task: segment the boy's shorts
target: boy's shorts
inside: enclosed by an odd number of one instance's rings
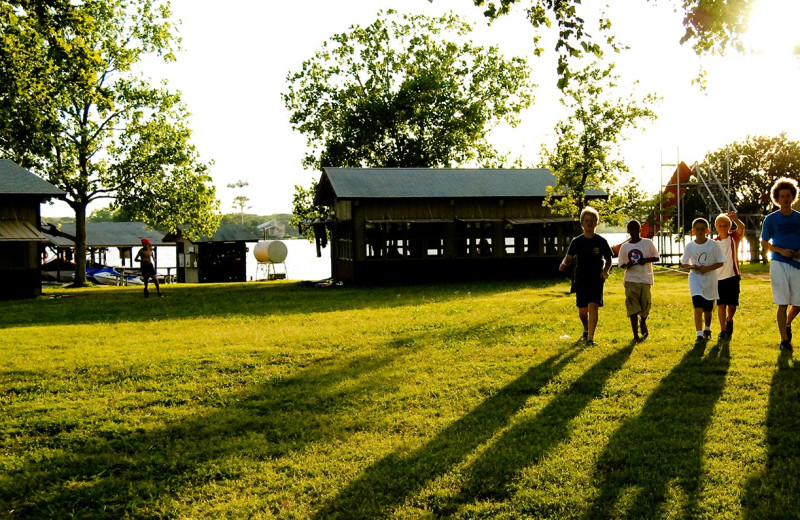
[[[778,305],[787,305],[800,306],[800,270],[780,261],[770,261],[770,276],[774,304]]]
[[[709,312],[713,310],[714,301],[710,300],[698,295],[692,296],[693,308],[701,308],[704,312]]]
[[[583,308],[588,307],[589,303],[596,303],[599,307],[603,307],[603,292],[605,279],[598,277],[598,282],[594,282],[586,283],[584,280],[576,284],[576,304],[578,308]]]
[[[724,279],[718,281],[718,289],[719,297],[717,301],[717,305],[737,306],[739,305],[740,283],[741,276],[737,275]]]
[[[635,282],[624,282],[626,300],[625,300],[627,315],[629,316],[639,315],[644,318],[648,316],[652,305],[651,290],[651,285],[647,283]]]

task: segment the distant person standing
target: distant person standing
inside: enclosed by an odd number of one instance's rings
[[[608,277],[612,264],[612,251],[606,239],[596,234],[595,230],[599,222],[599,216],[595,208],[587,207],[580,213],[580,224],[583,230],[583,234],[576,237],[571,241],[566,255],[559,266],[559,271],[566,271],[576,257],[577,265],[575,273],[575,281],[576,303],[579,310],[579,317],[583,326],[583,338],[587,345],[595,345],[594,338],[599,316],[599,307],[603,307],[603,293],[605,281]]]
[[[641,225],[637,220],[631,220],[626,226],[631,239],[620,246],[618,262],[620,267],[625,270],[624,280],[626,312],[629,317],[633,334],[633,342],[644,341],[649,335],[647,321],[652,305],[651,287],[654,283],[652,263],[659,261],[659,254],[651,239],[640,237]]]
[[[797,199],[798,189],[796,180],[781,177],[773,185],[771,191],[771,200],[780,209],[766,216],[762,227],[761,244],[764,250],[771,252],[770,275],[773,300],[778,307],[776,319],[781,339],[780,350],[792,350],[792,338],[791,323],[800,311],[800,213],[791,209]]]
[[[740,283],[741,278],[738,263],[738,247],[744,235],[745,225],[739,220],[736,212],[730,211],[718,216],[715,220],[715,226],[718,236],[715,240],[720,244],[726,256],[726,260],[718,272],[718,287],[719,297],[717,301],[717,307],[720,326],[719,340],[731,340],[734,324],[733,320],[739,303]],[[736,224],[736,230],[731,230],[732,224]]]
[[[139,261],[141,266],[142,276],[144,283],[144,297],[148,299],[149,295],[148,285],[151,278],[152,279],[157,290],[158,297],[164,297],[160,290],[160,286],[156,274],[153,258],[153,247],[149,239],[145,238],[141,238],[142,247],[135,257],[135,261]]]

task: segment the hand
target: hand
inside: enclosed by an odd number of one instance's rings
[[[792,258],[796,256],[797,252],[793,250],[789,249],[781,249],[779,252],[780,255],[785,257],[786,258]]]
[[[564,271],[566,270],[568,266],[563,261],[559,266],[559,271]]]
[[[601,271],[601,278],[606,279],[610,278],[609,277],[609,273],[605,271]]]
[[[736,211],[729,211],[725,214],[727,214],[727,216],[733,220],[736,220],[738,217],[738,215]]]

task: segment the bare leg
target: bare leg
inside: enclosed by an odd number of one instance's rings
[[[582,307],[584,308],[579,308],[579,317],[583,326],[584,334],[588,334],[589,327],[588,320],[588,308],[586,307]]]
[[[729,307],[726,305],[718,305],[717,310],[718,318],[720,326],[720,332],[726,331],[726,324],[727,320],[726,309]]]
[[[710,328],[712,320],[712,311],[705,311],[703,312],[705,325],[706,328]]]
[[[160,286],[158,280],[156,276],[153,276],[152,278],[158,294],[161,295]]]
[[[777,309],[776,317],[780,335],[782,341],[788,340],[787,331],[786,332],[787,324],[787,305],[779,305]]]
[[[597,325],[598,324],[599,306],[597,303],[589,303],[588,308],[588,340],[593,340]]]
[[[696,332],[702,332],[703,328],[703,308],[694,308],[694,320],[695,324]]]
[[[790,327],[792,322],[798,314],[800,314],[800,307],[794,306],[789,306],[788,311],[787,321],[786,325]]]

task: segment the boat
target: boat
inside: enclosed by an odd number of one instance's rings
[[[96,283],[102,285],[143,285],[144,283],[139,276],[131,273],[122,274],[111,267],[104,266],[99,268],[87,268],[87,277]]]

